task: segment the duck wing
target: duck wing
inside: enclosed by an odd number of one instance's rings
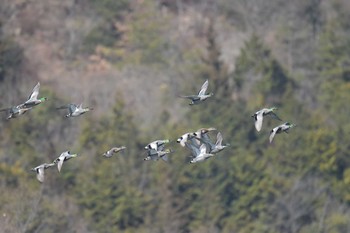
[[[278,127],[277,127],[273,129],[272,129],[270,133],[269,140],[270,144],[272,142],[275,136],[278,129]]]
[[[36,171],[37,171],[37,180],[42,183],[43,181],[44,183],[44,167],[43,166],[39,167]]]
[[[200,146],[204,144],[205,146],[206,144],[207,150],[208,151],[212,151],[215,147],[215,146],[211,140],[209,136],[210,135],[204,134],[203,134],[201,138],[197,137],[195,138],[203,144],[198,145],[198,148],[200,148]]]
[[[7,111],[11,110],[12,108],[11,106],[10,108],[6,108],[0,109],[0,112]]]
[[[273,118],[278,119],[276,120],[282,121],[282,119],[277,116],[279,115],[275,114],[277,113],[271,112],[268,114]]]
[[[109,150],[111,153],[116,153],[120,151],[120,148],[116,147],[114,147]]]
[[[57,164],[58,171],[60,172],[63,165],[64,160],[65,159],[60,157],[56,160],[58,161]]]
[[[200,152],[199,148],[198,148],[191,144],[192,143],[185,142],[185,146],[190,150],[193,156],[193,157],[197,157],[200,153]]]
[[[182,95],[178,97],[183,98],[184,98],[192,100],[198,100],[199,99],[198,95],[195,95],[183,96]]]
[[[69,113],[73,113],[77,108],[78,107],[74,104],[69,104],[65,105],[55,108],[59,110],[62,109],[68,109]]]
[[[69,104],[68,106],[68,110],[70,114],[71,114],[76,111],[78,107],[76,106],[78,105],[73,104]]]
[[[261,130],[263,121],[263,112],[261,111],[257,113],[255,117],[255,127],[258,132]]]
[[[161,144],[157,146],[157,150],[159,151],[163,151],[165,147],[165,144]]]
[[[219,131],[217,134],[217,140],[215,145],[217,146],[221,146],[222,144],[223,138],[221,133]]]
[[[206,92],[208,88],[208,80],[206,80],[203,84],[200,91],[199,91],[198,95],[200,96],[205,95]]]
[[[32,92],[28,99],[28,101],[34,100],[38,100],[37,99],[39,93],[40,87],[40,85],[39,81],[35,87],[34,87]]]
[[[198,139],[200,139],[199,137],[189,136],[188,139],[192,145],[196,147],[197,148],[201,147],[200,146],[201,141]]]

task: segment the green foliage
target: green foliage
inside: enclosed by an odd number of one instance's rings
[[[88,52],[93,53],[97,45],[101,45],[107,47],[113,47],[116,42],[120,39],[121,33],[117,31],[117,29],[112,24],[107,22],[104,22],[92,29],[86,37],[84,41],[84,45],[83,49]]]
[[[97,45],[100,45],[106,47],[113,47],[121,38],[122,33],[116,28],[116,23],[122,20],[123,14],[129,10],[129,1],[125,0],[117,0],[119,1],[111,0],[88,0],[94,10],[100,18],[96,25],[88,34],[84,39],[83,44],[83,52],[93,53]]]
[[[130,48],[130,52],[126,58],[126,60],[132,63],[141,64],[161,64],[159,65],[166,64],[167,58],[165,54],[169,46],[168,42],[166,38],[163,34],[167,31],[167,27],[169,26],[167,17],[160,14],[157,10],[157,5],[155,1],[146,0],[136,9],[136,13],[137,12],[131,20],[130,25],[130,31],[126,35]]]
[[[118,231],[140,227],[144,222],[144,216],[147,209],[148,201],[138,186],[138,180],[130,174],[130,169],[141,166],[142,159],[140,156],[139,161],[132,157],[137,153],[138,143],[137,131],[132,122],[132,115],[125,112],[123,101],[117,98],[111,114],[112,115],[94,123],[88,121],[83,130],[81,137],[81,145],[85,145],[81,149],[91,156],[88,172],[77,176],[80,185],[75,192],[80,205],[84,210],[84,215],[91,220],[90,226],[102,232]],[[121,146],[123,145],[127,147],[126,152],[122,152],[108,159],[101,156],[103,152],[115,146]],[[108,229],[104,226],[110,226]]]
[[[323,13],[308,3],[306,11],[313,15],[305,17],[317,27],[319,39],[313,45],[318,47],[315,67],[310,67],[306,70],[319,78],[312,104],[304,103],[298,95],[308,76],[302,75],[296,80],[294,70],[285,70],[285,62],[277,59],[272,51],[257,34],[251,36],[245,43],[236,59],[235,70],[231,73],[223,59],[217,24],[210,20],[203,38],[193,41],[205,44],[202,51],[195,46],[187,51],[177,50],[180,55],[174,67],[165,66],[188,77],[193,75],[193,80],[185,80],[182,88],[189,92],[198,90],[198,85],[209,79],[209,91],[215,95],[199,105],[187,107],[188,115],[173,123],[171,113],[163,109],[152,109],[161,112],[159,119],[155,119],[141,134],[134,110],[126,107],[122,97],[117,95],[113,108],[104,115],[92,114],[74,119],[67,119],[55,107],[62,97],[43,86],[40,95],[48,97],[48,101],[34,108],[20,118],[0,123],[0,186],[3,193],[0,198],[0,224],[4,232],[223,232],[271,233],[290,232],[347,232],[349,228],[350,189],[349,102],[350,98],[349,69],[350,53],[348,13],[334,5],[334,13],[337,17],[320,22],[315,15]],[[85,38],[91,52],[98,43],[106,47],[109,52],[118,54],[118,40],[125,40],[122,57],[126,63],[157,68],[153,65],[168,65],[168,52],[177,47],[170,38],[169,27],[173,12],[160,13],[158,2],[149,0],[129,2],[125,1],[89,1],[102,19],[102,23]],[[228,148],[203,163],[189,164],[189,151],[179,146],[175,141],[178,136],[203,127],[215,127],[222,133],[225,143],[231,144]],[[23,63],[23,54],[19,46],[9,39],[1,39],[0,44],[0,82],[4,84],[6,80],[15,81],[14,92],[3,92],[15,100],[23,100],[22,91],[33,85],[17,73]],[[261,132],[256,132],[251,115],[260,108],[278,106],[277,114],[284,120],[298,125],[287,133],[278,134],[271,145],[268,140],[270,130],[281,122],[266,115]],[[43,162],[50,162],[66,149],[78,153],[78,157],[67,162],[59,175],[56,167],[45,170],[46,181],[41,185],[29,169]],[[145,154],[144,145],[154,139],[168,138],[172,141],[166,147],[174,150],[168,163],[161,161],[143,161]],[[127,146],[125,151],[108,158],[101,157],[102,153],[114,146]],[[124,35],[120,35],[113,24],[119,20],[128,25]],[[124,12],[133,6],[127,19],[121,19]],[[210,137],[215,141],[217,132],[211,132]],[[0,86],[1,90],[8,88],[10,83]]]
[[[129,1],[127,0],[120,0],[116,1],[112,0],[89,0],[90,3],[98,14],[105,18],[109,20],[112,20],[117,18],[120,17],[123,11],[127,11],[129,8]]]
[[[254,101],[248,101],[248,106],[256,108],[259,106],[263,106],[267,104],[274,105],[281,105],[285,99],[282,97],[287,95],[292,85],[294,86],[293,82],[291,79],[279,63],[272,55],[270,50],[266,48],[257,36],[253,35],[250,40],[247,41],[241,51],[241,55],[237,59],[236,68],[234,75],[235,83],[238,91],[240,91],[242,96],[249,94],[249,99]]]

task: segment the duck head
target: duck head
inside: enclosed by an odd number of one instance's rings
[[[47,97],[43,97],[39,99],[41,102],[44,102],[48,100],[48,98]]]
[[[203,134],[207,133],[211,131],[215,131],[217,129],[213,127],[209,127],[211,128],[204,128],[200,129],[201,134]],[[197,136],[196,134],[195,136]]]
[[[93,110],[93,108],[87,107],[88,108],[84,108],[83,111],[85,113]]]

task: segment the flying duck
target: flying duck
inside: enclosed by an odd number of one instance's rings
[[[61,154],[58,158],[53,161],[54,164],[57,164],[58,171],[60,172],[61,168],[62,168],[63,162],[75,157],[77,157],[77,154],[71,154],[70,151],[66,151],[62,153]]]
[[[251,116],[254,118],[255,122],[255,127],[258,132],[261,130],[263,121],[263,117],[267,115],[269,115],[273,117],[278,120],[283,121],[273,112],[278,109],[276,108],[278,107],[273,107],[271,108],[264,108],[258,111],[253,115]]]
[[[120,146],[122,147],[114,147],[104,153],[103,152],[103,156],[104,156],[108,158],[112,157],[113,155],[121,151],[126,149],[126,147],[124,146]]]
[[[158,151],[154,149],[151,149],[147,151],[147,157],[143,159],[146,161],[150,160],[159,161],[157,160],[161,159],[165,161],[169,161],[168,160],[167,154],[172,153],[172,151],[168,149],[167,149],[163,151]]]
[[[90,107],[84,108],[83,109],[82,104],[78,105],[74,104],[70,104],[56,108],[59,109],[68,109],[68,114],[66,115],[67,119],[69,117],[76,117],[81,115],[89,111],[93,110],[93,108],[88,108]]]
[[[213,94],[213,93],[206,94],[206,93],[208,86],[208,80],[206,80],[202,86],[201,89],[197,95],[181,96],[179,97],[189,99],[191,100],[191,103],[188,105],[193,105],[198,104],[204,101],[208,98],[214,95]]]
[[[189,162],[192,163],[201,162],[209,158],[215,156],[212,154],[207,152],[207,146],[206,148],[205,144],[200,144],[202,145],[198,148],[195,146],[187,142],[185,142],[186,147],[190,150],[193,156],[193,159]]]
[[[288,122],[285,123],[276,127],[271,130],[269,138],[270,143],[272,142],[276,134],[278,134],[282,132],[288,133],[288,132],[291,128],[297,126],[294,124],[292,124]]]
[[[38,99],[39,92],[40,88],[40,84],[39,81],[35,87],[34,87],[32,92],[27,101],[26,100],[23,104],[19,105],[24,108],[30,108],[40,104],[46,101],[47,99],[48,98],[44,97]]]
[[[36,175],[38,181],[42,183],[42,181],[43,183],[45,178],[44,174],[44,170],[50,167],[55,166],[55,163],[51,163],[49,164],[45,163],[43,164],[42,164],[36,167],[31,169],[31,171],[35,171],[37,173],[37,177]]]
[[[179,144],[183,147],[185,147],[185,142],[187,142],[189,140],[194,140],[195,135],[193,134],[195,133],[186,133],[182,135],[182,136],[177,139],[177,143],[181,143]]]
[[[152,142],[145,146],[145,149],[148,150],[154,149],[154,150],[158,151],[162,151],[164,148],[165,144],[171,142],[167,139],[163,140],[157,140]]]
[[[223,138],[221,133],[219,131],[217,134],[217,139],[215,144],[211,141],[209,135],[205,134],[201,138],[195,137],[198,139],[207,146],[207,152],[208,150],[211,154],[215,154],[218,153],[224,149],[230,144],[222,145]]]
[[[15,106],[8,108],[0,109],[0,112],[6,111],[10,114],[9,115],[6,119],[8,120],[14,118],[16,118],[22,115],[31,109],[31,107],[29,107],[27,108],[20,105],[16,106]]]

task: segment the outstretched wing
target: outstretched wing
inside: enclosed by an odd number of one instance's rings
[[[199,96],[204,95],[205,95],[206,92],[208,87],[208,80],[206,80],[202,86],[201,89],[198,94]]]
[[[125,147],[114,147],[111,149],[113,153],[117,153],[125,149]]]
[[[258,132],[261,130],[263,121],[263,112],[261,112],[263,111],[259,112],[256,114],[255,121],[255,127]]]
[[[201,138],[197,137],[195,138],[203,144],[206,145],[207,149],[208,152],[213,150],[215,147],[215,146],[211,140],[208,134],[203,134]],[[198,148],[200,148],[200,145],[198,145]]]
[[[200,98],[196,95],[182,96],[182,95],[178,97],[183,98],[184,98],[192,100],[196,100]]]
[[[44,167],[39,167],[41,168],[37,169],[37,177],[38,181],[42,183],[43,181],[44,183]]]
[[[165,143],[162,144],[157,146],[157,150],[159,151],[163,151],[165,147]]]
[[[2,108],[4,109],[0,109],[0,112],[7,111],[11,110],[13,108]]]
[[[277,128],[275,128],[272,130],[271,131],[269,138],[270,144],[272,142],[274,138],[277,131]]]
[[[72,113],[76,111],[77,107],[77,105],[73,104],[69,104],[68,107],[69,113]]]
[[[111,153],[115,153],[119,152],[119,148],[118,147],[114,147],[109,150]]]
[[[218,131],[217,136],[216,146],[221,146],[222,144],[223,138],[221,133],[219,132]]]
[[[64,160],[63,158],[58,158],[57,161],[58,161],[57,166],[59,172],[60,172],[63,164]]]
[[[193,157],[197,157],[199,155],[200,151],[198,148],[187,142],[185,142],[185,146],[190,150],[193,156]]]
[[[40,87],[40,83],[38,82],[36,86],[34,87],[32,92],[28,99],[29,100],[36,100],[38,96]]]
[[[69,108],[69,105],[62,105],[64,106],[56,107],[56,109],[60,110],[61,109],[65,109]]]
[[[270,113],[271,117],[272,117],[280,121],[281,121],[283,120],[279,118],[276,113],[272,112]]]

